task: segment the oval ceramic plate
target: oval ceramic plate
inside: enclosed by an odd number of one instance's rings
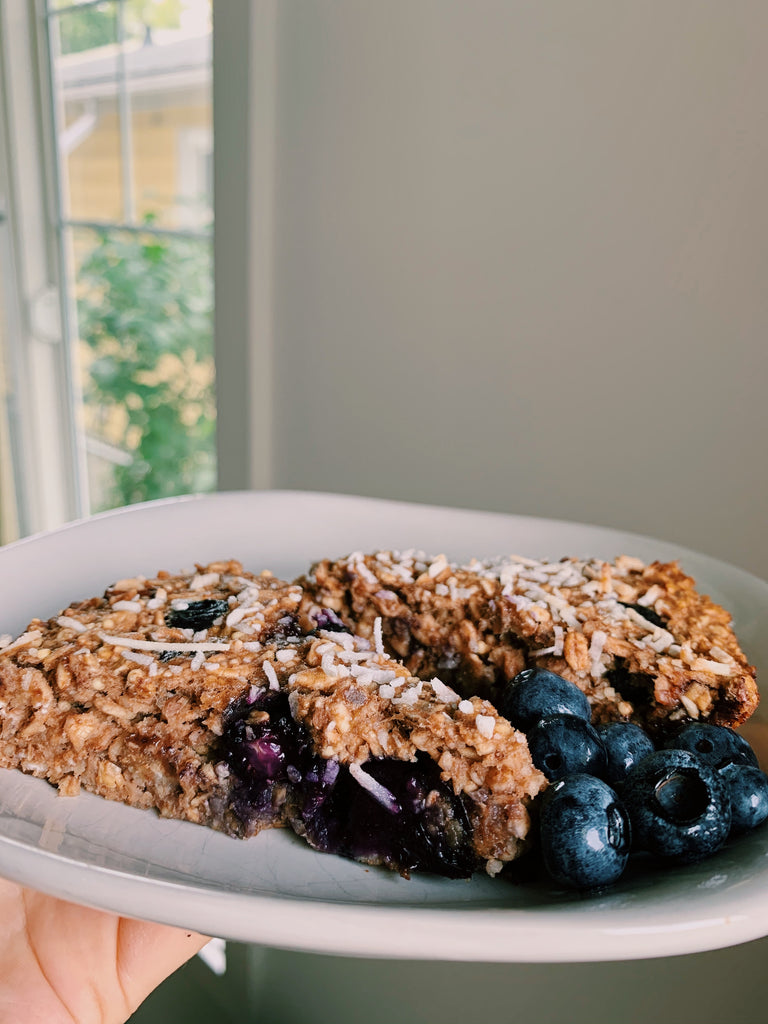
[[[195,929],[234,940],[336,954],[472,961],[565,961],[612,960],[689,953],[731,945],[768,934],[768,829],[760,829],[698,865],[668,870],[634,868],[610,891],[589,899],[543,883],[516,884],[480,876],[464,882],[427,877],[411,879],[314,852],[286,831],[268,832],[243,842],[191,824],[172,821],[87,794],[63,800],[47,782],[0,770],[0,874],[57,896],[124,914]],[[71,601],[99,594],[116,578],[165,569],[173,572],[218,559],[237,558],[250,570],[266,569],[292,579],[318,558],[380,548],[419,548],[457,560],[515,552],[542,558],[636,555],[646,560],[678,558],[706,592],[729,609],[747,655],[759,667],[768,665],[768,584],[740,570],[670,544],[587,525],[340,496],[294,492],[262,492],[178,498],[106,514],[0,548],[0,633],[19,633],[33,616],[51,616]]]

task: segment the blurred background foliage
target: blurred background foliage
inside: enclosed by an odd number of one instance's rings
[[[62,54],[78,53],[114,43],[118,36],[117,22],[118,14],[117,5],[109,4],[102,6],[95,6],[81,9],[76,17],[61,20],[60,45]],[[183,8],[182,0],[123,0],[124,31],[128,34],[139,32],[145,35],[154,29],[175,28],[179,25]]]
[[[211,490],[215,483],[215,424],[214,371],[211,350],[213,292],[211,243],[200,239],[151,233],[152,218],[147,218],[147,233],[104,230],[82,258],[78,274],[78,324],[84,352],[84,410],[86,434],[113,456],[106,460],[110,479],[101,481],[102,509],[183,493]]]

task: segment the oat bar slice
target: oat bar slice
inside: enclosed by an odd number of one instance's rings
[[[301,590],[267,574],[257,576],[244,572],[239,562],[220,562],[189,572],[119,580],[100,597],[77,602],[47,621],[34,620],[20,637],[6,642],[0,654],[0,767],[17,768],[50,781],[65,795],[75,795],[80,788],[139,807],[154,807],[166,816],[219,826],[229,787],[217,774],[211,751],[222,732],[229,708],[248,691],[263,643],[296,631],[296,616]]]
[[[481,698],[464,699],[438,679],[415,679],[402,664],[387,656],[379,642],[372,651],[367,640],[342,632],[320,632],[319,636],[279,644],[263,653],[262,677],[270,682],[252,691],[250,706],[234,716],[221,745],[229,771],[235,780],[232,804],[246,835],[253,831],[249,817],[265,803],[281,806],[287,823],[317,849],[400,871],[427,871],[464,878],[480,867],[493,875],[525,850],[530,827],[529,807],[547,782],[532,762],[526,739]]]
[[[47,778],[68,796],[82,788],[108,798],[248,838],[267,827],[289,825],[316,848],[402,871],[425,870],[462,878],[481,866],[493,874],[522,851],[529,828],[528,806],[545,781],[532,764],[525,739],[480,698],[465,701],[438,680],[419,681],[384,653],[381,644],[342,634],[304,636],[296,624],[302,590],[268,574],[252,575],[236,562],[220,562],[186,573],[118,581],[103,596],[71,605],[49,621],[35,620],[0,652],[0,765]]]
[[[503,685],[526,666],[541,665],[575,682],[589,696],[595,720],[633,720],[658,733],[696,718],[733,727],[747,720],[759,702],[754,670],[737,643],[728,612],[697,591],[694,581],[675,563],[646,563],[626,555],[612,561],[569,558],[554,562],[514,556],[459,565],[415,551],[380,551],[318,562],[307,576],[297,580],[305,592],[302,608],[302,626],[342,624],[369,638],[375,622],[381,618],[385,647],[419,677],[435,674],[464,694],[480,694],[494,701]]]

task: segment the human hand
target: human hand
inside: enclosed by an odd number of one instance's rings
[[[84,908],[0,879],[0,1024],[123,1024],[155,987],[210,941],[206,936],[172,927],[128,919],[102,911]]]

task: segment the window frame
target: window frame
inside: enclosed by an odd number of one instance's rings
[[[0,243],[5,235],[5,285],[7,412],[19,535],[41,531],[89,514],[85,439],[79,423],[80,396],[77,372],[75,315],[61,286],[69,267],[66,228],[98,226],[63,217],[59,160],[55,142],[56,110],[45,0],[27,0],[23,3],[0,5],[0,135],[5,151],[5,174],[0,167],[0,208],[7,212],[0,224]],[[276,55],[278,18],[277,0],[213,0],[214,234],[214,352],[217,416],[217,486],[219,490],[266,489],[273,485],[273,304]]]
[[[9,389],[8,424],[16,495],[18,530],[21,535],[48,529],[86,514],[85,455],[77,423],[79,397],[73,356],[67,328],[72,312],[64,306],[61,285],[64,256],[61,233],[56,230],[56,155],[52,151],[51,88],[36,3],[0,5],[0,91],[3,97],[0,118],[4,156],[0,177],[6,215],[4,237],[4,300],[7,305],[6,363]]]

